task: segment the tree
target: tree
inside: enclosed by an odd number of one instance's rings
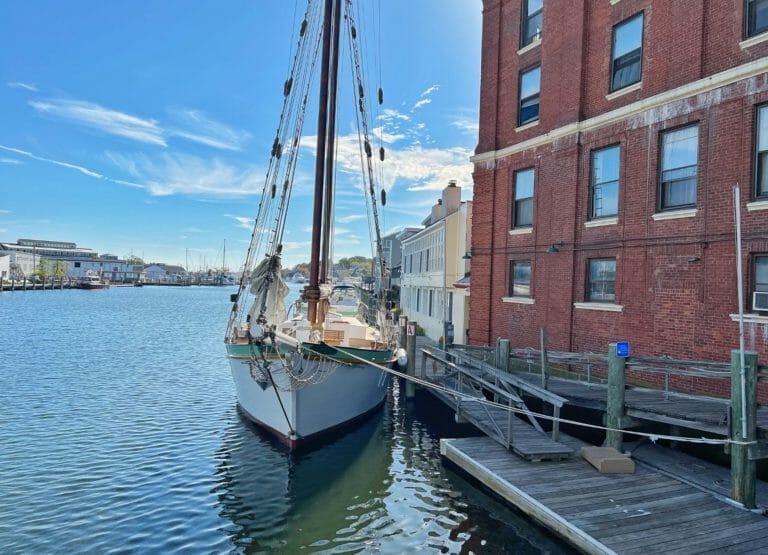
[[[33,276],[38,276],[40,279],[45,280],[50,276],[50,272],[48,268],[48,262],[46,259],[40,258],[35,269]]]
[[[137,256],[131,255],[130,256],[126,256],[125,259],[126,263],[136,266],[140,265],[141,267],[145,264],[142,258]]]
[[[64,262],[60,260],[55,260],[52,266],[52,270],[53,276],[57,279],[61,279],[66,272],[67,267]]]

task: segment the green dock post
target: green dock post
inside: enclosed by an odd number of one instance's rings
[[[510,343],[509,339],[498,339],[498,362],[497,367],[505,372],[509,372],[510,352]]]
[[[617,355],[617,343],[610,343],[608,354],[608,375],[607,400],[606,426],[615,430],[607,430],[604,446],[611,447],[622,453],[623,443],[623,433],[620,431],[625,413],[625,358]]]
[[[407,374],[410,376],[415,376],[416,354],[416,335],[417,321],[410,321],[407,325],[406,335],[407,367]],[[407,379],[405,388],[406,394],[406,398],[411,398],[415,396],[415,385],[413,381]]]
[[[731,436],[733,440],[753,442],[756,440],[756,413],[757,353],[752,351],[745,351],[744,398],[747,402],[742,401],[740,350],[734,349],[731,353]],[[742,504],[747,508],[752,509],[756,508],[756,461],[750,459],[750,447],[746,445],[739,445],[733,444],[731,448],[731,495],[732,499]],[[742,416],[746,417],[746,437],[743,433]],[[742,412],[746,408],[746,415]]]

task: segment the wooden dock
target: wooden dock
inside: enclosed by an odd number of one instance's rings
[[[446,389],[426,389],[454,410],[457,420],[470,422],[487,436],[441,440],[441,456],[506,501],[572,545],[587,553],[768,553],[768,519],[729,500],[730,471],[643,440],[624,445],[633,451],[636,466],[634,474],[602,474],[580,456],[582,441],[560,433],[556,425],[549,436],[532,417],[512,416],[505,406],[526,410],[526,399],[538,399],[551,406],[556,417],[563,403],[605,411],[607,393],[605,385],[548,377],[546,389],[540,386],[541,375],[503,372],[492,366],[444,352],[423,339],[419,345],[416,375]],[[727,435],[728,401],[639,389],[626,390],[627,416]],[[757,481],[757,505],[768,505],[768,484]]]
[[[675,479],[639,463],[633,475],[601,474],[580,457],[558,462],[530,462],[516,456],[488,437],[441,439],[441,455],[498,495],[541,524],[584,552],[601,554],[696,553],[768,553],[768,518],[734,506],[694,486]],[[576,450],[584,444],[564,435],[562,440]]]

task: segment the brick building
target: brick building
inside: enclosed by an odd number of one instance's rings
[[[736,260],[733,187],[741,185],[746,348],[758,351],[760,363],[768,364],[768,304],[760,291],[768,291],[768,0],[484,0],[479,143],[474,158],[474,213],[488,215],[473,222],[470,342],[484,345],[506,336],[515,347],[538,347],[540,327],[547,330],[549,347],[555,350],[606,352],[609,341],[630,340],[634,354],[727,361],[738,344]]]

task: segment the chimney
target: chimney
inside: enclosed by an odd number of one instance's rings
[[[437,199],[436,205],[433,205],[430,218],[430,224],[434,223],[440,220],[444,215],[443,203],[442,199]]]
[[[456,180],[450,180],[447,187],[443,190],[442,194],[443,216],[449,215],[457,211],[461,204],[461,187],[458,187]]]

